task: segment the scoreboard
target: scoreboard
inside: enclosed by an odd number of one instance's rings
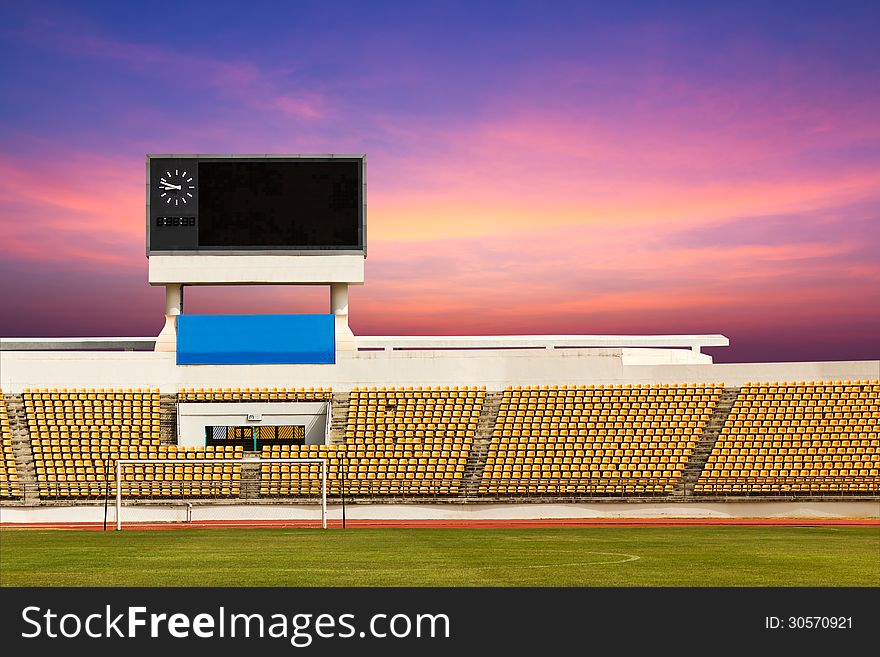
[[[361,155],[286,155],[282,156],[154,155],[147,160],[147,255],[276,254],[340,254],[365,255],[365,157]]]

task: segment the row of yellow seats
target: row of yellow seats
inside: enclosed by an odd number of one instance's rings
[[[850,444],[844,446],[839,444],[835,446],[830,443],[809,444],[794,446],[786,446],[770,444],[750,443],[745,446],[735,447],[729,442],[719,450],[711,455],[717,457],[727,455],[750,454],[811,454],[877,454],[880,447],[876,445],[871,446],[868,441],[864,441],[869,446],[863,447]]]
[[[446,407],[434,407],[417,409],[413,406],[400,406],[392,408],[379,406],[357,407],[353,406],[349,408],[348,421],[376,421],[382,419],[386,419],[390,421],[403,422],[421,421],[425,422],[434,421],[428,418],[464,418],[458,421],[470,421],[479,416],[479,408],[467,408],[461,405],[457,406],[450,405]]]
[[[559,476],[570,477],[578,476],[582,473],[593,473],[597,476],[608,476],[612,477],[625,476],[681,476],[686,460],[679,457],[671,457],[667,459],[659,459],[655,462],[646,463],[623,462],[614,460],[602,461],[594,461],[568,464],[560,461],[540,461],[527,465],[516,465],[504,463],[496,463],[492,466],[487,465],[483,472],[484,476],[496,476],[500,473],[522,472],[526,473],[531,472],[559,473]]]
[[[408,485],[404,484],[392,485],[371,484],[367,485],[359,483],[348,485],[345,489],[345,494],[349,496],[381,496],[385,495],[396,496],[438,496],[453,495],[457,493],[458,488],[454,486],[432,485]],[[267,486],[260,489],[260,494],[269,497],[285,497],[305,495],[316,496],[320,494],[320,488],[275,486],[271,487]],[[330,495],[337,496],[341,494],[341,489],[332,488],[328,490]]]
[[[464,464],[450,461],[444,463],[440,462],[429,464],[424,461],[404,463],[392,463],[380,464],[374,461],[368,462],[348,463],[344,466],[334,463],[328,464],[327,471],[329,476],[333,478],[340,477],[346,474],[387,471],[416,472],[426,473],[441,472],[463,472]],[[261,473],[293,473],[303,477],[308,476],[317,477],[321,475],[322,469],[320,465],[314,465],[310,467],[302,466],[298,468],[292,465],[286,468],[281,466],[263,466]]]
[[[823,479],[834,481],[866,480],[877,480],[877,470],[864,469],[853,473],[832,468],[826,468],[798,471],[788,471],[785,475],[786,469],[761,468],[747,468],[745,469],[723,470],[712,470],[712,476],[701,479],[699,483],[704,483],[714,480],[722,480],[726,478],[756,481],[771,480],[775,482],[802,483],[809,483]]]
[[[108,478],[102,477],[100,473],[95,473],[96,477],[91,477],[84,473],[71,470],[66,470],[52,474],[47,473],[45,479],[39,483],[50,484],[54,482],[78,482],[86,484],[92,484],[109,481],[113,481],[115,477]],[[164,473],[129,473],[121,474],[122,481],[169,481],[206,480],[203,475],[191,473],[187,475],[179,474],[170,474],[166,477]],[[216,476],[219,479],[231,481],[240,478],[236,473],[224,473]]]
[[[585,485],[523,485],[513,484],[509,485],[493,484],[480,486],[479,493],[485,495],[580,495],[587,496],[596,495],[600,496],[613,495],[669,494],[673,492],[674,487],[670,485],[621,485],[607,484]]]
[[[805,464],[813,467],[792,468],[792,464],[784,463],[738,464],[724,464],[723,468],[715,467],[706,469],[706,480],[716,477],[741,476],[746,476],[751,472],[766,472],[771,476],[786,477],[802,479],[810,479],[823,476],[837,477],[841,479],[846,479],[854,477],[877,477],[880,471],[876,466],[870,468],[868,464],[860,464],[862,467],[855,467],[850,464],[842,464],[830,462],[823,463]],[[762,476],[758,474],[754,476]]]
[[[860,391],[846,392],[799,392],[767,394],[748,392],[743,393],[737,398],[738,402],[757,407],[794,407],[803,406],[802,402],[809,402],[808,405],[827,406],[829,402],[838,403],[842,405],[857,404],[873,404],[877,398],[877,393],[868,389],[861,389]]]
[[[350,407],[362,408],[432,408],[437,409],[448,408],[456,406],[472,408],[481,406],[484,399],[484,393],[474,392],[445,393],[428,390],[417,393],[398,392],[392,393],[362,393],[351,397],[349,401]]]
[[[438,432],[426,433],[415,431],[410,431],[401,436],[397,435],[375,435],[359,436],[355,439],[334,445],[335,448],[343,448],[348,444],[359,444],[368,445],[372,444],[415,445],[425,444],[424,445],[461,442],[472,442],[473,436],[463,437],[459,434],[437,433]]]
[[[813,444],[828,444],[836,442],[867,442],[875,445],[880,443],[878,439],[878,433],[853,429],[848,431],[832,430],[826,432],[817,430],[808,432],[788,430],[791,428],[780,428],[776,431],[763,431],[731,432],[722,433],[719,437],[719,442],[726,444],[733,441],[746,441],[761,442],[766,444],[773,443],[788,443],[807,442]]]
[[[273,388],[184,388],[178,391],[178,401],[184,402],[192,401],[327,401],[332,399],[332,389],[319,387],[299,388],[271,387]]]
[[[867,433],[863,434],[847,434],[837,433],[805,435],[801,434],[787,434],[783,433],[769,434],[754,433],[752,434],[728,434],[719,438],[714,446],[723,448],[766,449],[792,448],[819,449],[830,447],[855,447],[876,448],[880,447],[880,441],[869,438]]]
[[[598,416],[578,418],[572,416],[550,418],[538,415],[528,416],[520,416],[506,419],[502,418],[496,423],[495,430],[542,429],[560,431],[577,431],[607,428],[658,428],[683,425],[705,426],[709,418],[705,418],[700,414],[691,416],[671,415],[650,417],[644,416]]]
[[[765,388],[772,387],[789,387],[793,386],[804,387],[829,386],[835,387],[844,386],[860,386],[869,385],[873,386],[880,385],[880,380],[874,379],[866,379],[862,380],[827,380],[811,381],[789,382],[747,382],[743,384],[743,388],[750,389],[756,387],[761,387]]]
[[[462,477],[461,473],[441,471],[388,471],[347,472],[345,478],[354,480],[358,479],[395,481],[400,480],[432,480],[453,481]],[[309,480],[307,476],[298,477],[293,473],[273,473],[262,478],[270,481],[288,481]],[[334,480],[341,480],[342,476],[327,478]]]
[[[780,480],[771,482],[746,479],[716,480],[712,482],[700,483],[695,486],[695,492],[720,492],[724,491],[745,493],[774,491],[779,492],[814,492],[824,490],[844,491],[876,494],[880,489],[880,481],[876,478],[864,478],[857,480],[842,479],[838,477],[827,477],[824,481],[812,480],[808,481],[800,480]]]
[[[367,478],[374,479],[386,476],[393,478],[398,474],[403,477],[425,479],[441,478],[454,479],[461,478],[462,472],[457,469],[431,469],[424,467],[412,467],[405,470],[396,470],[380,469],[376,467],[361,467],[356,469],[352,468],[328,469],[327,478],[334,480],[348,478]],[[281,478],[316,481],[321,479],[321,469],[301,470],[297,472],[289,472],[275,471],[263,473],[263,477]]]
[[[807,454],[803,453],[789,454],[743,454],[729,455],[728,458],[710,458],[707,462],[707,467],[719,467],[726,464],[743,463],[782,462],[807,465],[813,463],[833,462],[847,464],[872,463],[880,467],[880,458],[875,454],[847,454],[840,453]]]
[[[724,383],[665,383],[661,384],[655,383],[632,383],[630,384],[580,384],[566,385],[506,386],[505,391],[541,392],[546,391],[600,390],[607,389],[618,390],[661,389],[691,389],[695,388],[718,389],[723,389]]]
[[[402,428],[416,425],[439,424],[477,424],[479,417],[479,411],[459,410],[415,411],[378,411],[352,410],[348,416],[348,423],[350,428],[355,425],[398,425]]]
[[[543,473],[533,476],[516,477],[509,473],[493,478],[488,478],[481,481],[479,488],[503,486],[512,487],[541,485],[551,489],[560,490],[571,487],[614,487],[653,488],[661,490],[673,490],[680,482],[680,477],[674,476],[680,473],[659,473],[649,476],[644,473],[638,472],[615,473],[617,476],[595,472],[593,473],[584,473],[584,476],[562,476],[562,473]]]
[[[877,452],[859,451],[852,449],[848,451],[844,448],[828,448],[817,451],[797,449],[789,450],[775,450],[771,452],[764,450],[735,450],[725,453],[709,455],[708,463],[746,460],[773,459],[783,459],[800,461],[825,460],[857,461],[864,460],[869,461],[874,460],[880,462],[880,456]]]
[[[349,416],[349,422],[350,428],[367,428],[373,430],[377,428],[393,430],[396,428],[401,430],[408,429],[432,429],[439,425],[449,428],[469,428],[469,425],[476,425],[476,421],[468,415],[440,414],[432,415],[421,415],[409,418],[402,416],[385,415],[373,416],[363,414],[356,416]]]
[[[526,455],[512,456],[508,455],[488,456],[486,462],[487,466],[497,463],[516,464],[549,463],[583,464],[616,462],[621,463],[685,462],[690,455],[669,453],[637,455],[625,455],[613,453],[604,454],[569,456],[556,455],[555,457]]]
[[[571,487],[604,487],[619,488],[630,487],[634,489],[652,489],[672,492],[679,481],[672,476],[662,477],[648,477],[644,478],[631,476],[617,477],[610,477],[598,476],[578,478],[564,478],[556,476],[544,476],[542,477],[525,477],[521,478],[507,477],[482,481],[479,488],[498,487],[504,487],[511,488],[541,486],[549,490],[555,490],[559,492]]]
[[[877,488],[867,484],[833,484],[787,485],[780,486],[766,485],[717,486],[713,487],[702,487],[694,490],[698,493],[722,495],[793,494],[851,493],[872,494],[876,492]]]
[[[880,425],[880,412],[876,418],[873,414],[850,414],[838,417],[792,418],[773,416],[761,416],[729,418],[727,425],[728,430],[751,426],[791,427],[806,428],[821,428],[838,426],[845,427],[857,424],[862,424],[866,426],[875,426]]]
[[[389,393],[412,394],[417,394],[439,392],[486,392],[486,386],[445,386],[423,387],[354,387],[351,391],[351,395],[362,395],[374,393],[385,394]]]
[[[698,394],[694,395],[667,395],[639,394],[623,395],[600,394],[595,395],[573,395],[565,397],[522,397],[512,396],[503,398],[499,410],[507,410],[513,408],[575,409],[586,408],[649,408],[662,405],[671,406],[698,406],[707,407],[712,405],[716,400],[715,396]]]
[[[136,450],[146,451],[151,450],[163,452],[241,452],[243,448],[239,445],[199,446],[182,446],[171,444],[163,444],[160,439],[152,439],[132,440],[121,439],[117,440],[91,439],[73,440],[46,439],[32,440],[31,444],[33,449],[60,448],[75,450],[116,449]]]
[[[606,442],[617,439],[632,442],[661,440],[665,442],[685,440],[700,433],[701,427],[657,426],[635,426],[631,423],[618,426],[570,430],[553,431],[549,429],[494,429],[493,434],[493,442],[537,442],[535,438],[541,438],[540,442],[563,442],[567,441],[580,443],[593,441]]]
[[[430,451],[411,452],[405,453],[384,452],[348,453],[331,457],[331,462],[346,460],[370,460],[383,459],[388,460],[393,459],[397,460],[410,459],[440,458],[449,459],[461,459],[466,460],[466,456],[458,452],[445,450],[436,452]],[[263,456],[266,458],[298,458],[283,454],[272,454]]]
[[[88,433],[52,432],[41,432],[38,434],[31,434],[32,440],[57,440],[63,443],[83,442],[87,440],[93,440],[97,439],[105,441],[113,441],[111,440],[123,441],[140,442],[150,440],[160,441],[160,432],[147,432],[143,433],[129,432],[102,432],[99,434]]]
[[[396,442],[407,442],[412,443],[433,440],[446,440],[452,442],[456,441],[465,442],[472,441],[476,434],[476,429],[469,429],[464,431],[458,430],[453,432],[445,431],[441,432],[437,431],[412,430],[388,432],[375,432],[360,430],[346,430],[345,439],[347,443],[358,444],[369,444],[383,441]]]
[[[405,452],[409,453],[415,451],[420,452],[451,451],[456,452],[467,451],[470,444],[462,441],[450,441],[445,443],[440,442],[432,443],[386,443],[382,442],[368,443],[351,443],[342,449],[328,450],[323,453],[350,453],[355,451],[368,453],[387,452]],[[262,454],[283,452],[287,454],[300,454],[300,450],[292,450],[286,449],[282,446],[265,446]]]
[[[667,477],[666,473],[678,471],[678,464],[672,462],[654,463],[655,464],[619,463],[599,464],[595,463],[585,464],[524,464],[520,465],[498,464],[487,466],[484,477],[501,477],[516,478],[520,477],[527,478],[539,476],[556,476],[562,478],[578,478],[594,476],[611,476],[611,472],[623,473],[628,476],[643,478],[660,477]]]
[[[79,408],[83,409],[90,408],[117,408],[142,407],[152,409],[161,408],[161,401],[157,396],[147,395],[127,395],[93,396],[70,394],[63,394],[50,397],[34,396],[23,399],[26,409],[53,409],[57,408],[64,409]]]
[[[722,435],[749,433],[794,433],[812,434],[843,433],[877,433],[878,423],[870,418],[855,418],[843,420],[830,418],[824,421],[816,422],[811,420],[809,425],[798,423],[787,423],[776,420],[737,420],[726,425],[721,431]]]
[[[668,436],[648,437],[634,436],[630,434],[614,434],[616,435],[566,436],[551,436],[544,440],[536,441],[526,437],[511,438],[504,440],[493,441],[489,446],[490,451],[495,449],[514,450],[531,450],[535,449],[547,451],[598,449],[662,449],[669,448],[674,449],[683,447],[685,443],[696,445],[696,440],[683,436],[666,437]]]
[[[443,448],[454,449],[458,446],[463,449],[467,448],[474,441],[472,436],[461,437],[444,435],[440,436],[411,437],[397,438],[389,436],[379,436],[364,438],[357,438],[340,444],[316,446],[312,445],[306,446],[298,446],[294,445],[288,446],[290,451],[317,453],[321,452],[344,451],[353,448],[374,449],[383,447],[397,449],[432,449]],[[273,448],[285,449],[285,446],[277,446]]]
[[[624,402],[614,403],[607,402],[601,403],[577,403],[562,405],[549,405],[514,403],[503,405],[499,408],[498,416],[503,417],[520,414],[531,415],[538,414],[550,417],[571,417],[613,415],[647,415],[652,416],[678,413],[711,415],[712,403],[664,402],[666,401],[651,403],[640,402],[628,403]]]
[[[642,442],[633,441],[631,442],[621,441],[616,438],[612,441],[605,442],[599,441],[588,441],[583,443],[543,441],[535,441],[511,443],[491,443],[489,447],[489,454],[518,454],[535,453],[549,456],[565,454],[569,455],[594,454],[640,454],[648,452],[663,453],[680,453],[689,454],[696,445],[696,441]]]
[[[404,431],[384,432],[366,431],[362,428],[350,428],[346,430],[346,436],[353,435],[353,441],[364,443],[384,441],[389,442],[408,442],[412,443],[443,440],[448,441],[461,440],[474,437],[477,425],[473,424],[466,430],[446,431],[440,432],[435,430],[429,431],[422,429],[408,429]]]
[[[565,433],[586,435],[593,432],[625,430],[648,431],[671,428],[695,428],[702,429],[707,425],[707,421],[701,419],[679,420],[660,419],[650,422],[625,418],[615,419],[597,420],[585,422],[565,422],[551,423],[539,420],[531,421],[521,421],[496,424],[493,433],[514,432],[540,432]]]
[[[85,387],[81,388],[77,387],[73,388],[32,388],[28,387],[23,389],[23,394],[43,394],[47,393],[56,394],[159,394],[160,390],[157,388],[146,387],[130,388],[107,388],[101,387],[95,388]]]
[[[90,441],[80,441],[78,442],[38,442],[32,443],[32,449],[35,453],[48,451],[59,452],[85,452],[89,453],[100,452],[112,453],[116,452],[155,453],[167,455],[189,454],[196,456],[204,454],[242,454],[242,446],[229,446],[187,447],[161,444],[154,442],[140,444],[136,441],[125,444],[115,444]]]
[[[656,422],[665,420],[708,421],[711,417],[711,413],[700,410],[681,408],[675,409],[654,409],[658,412],[644,412],[640,410],[636,412],[615,409],[604,412],[577,412],[563,413],[555,412],[549,413],[538,411],[520,411],[505,413],[498,413],[497,424],[507,424],[519,422],[531,424],[540,423],[557,425],[565,423],[572,424],[585,424],[601,422],[639,422],[651,424]]]
[[[331,470],[343,467],[350,468],[362,467],[379,464],[385,465],[393,463],[403,466],[409,465],[413,466],[438,463],[456,464],[463,467],[467,460],[466,458],[448,457],[449,458],[422,456],[421,457],[403,458],[350,458],[345,459],[335,458],[328,458],[327,463]],[[310,467],[315,471],[320,471],[321,463],[303,463],[300,469],[306,469]],[[264,464],[263,467],[278,468],[279,464]],[[287,467],[295,467],[297,463],[290,463]]]
[[[115,437],[110,438],[100,437],[95,437],[83,438],[75,440],[39,435],[37,436],[31,435],[31,445],[40,445],[44,446],[48,445],[65,444],[71,445],[76,444],[106,445],[117,446],[160,445],[162,440],[157,437],[126,439]]]
[[[129,482],[122,487],[122,498],[157,498],[202,497],[206,498],[227,497],[237,497],[241,494],[238,484],[212,485],[198,487],[191,485],[179,486],[166,483],[159,484],[147,482]],[[82,499],[116,497],[115,485],[108,490],[104,486],[75,482],[57,482],[50,484],[45,484],[39,493],[42,498],[59,499],[77,498]]]
[[[359,484],[413,486],[460,486],[461,478],[457,476],[451,476],[420,473],[407,473],[401,476],[388,476],[375,473],[356,473],[345,478],[327,479],[328,494],[340,490],[343,485],[347,487]],[[317,491],[322,482],[319,477],[308,479],[304,477],[297,479],[276,478],[274,479],[266,478],[260,481],[260,486],[300,486],[312,488]]]
[[[643,445],[655,443],[672,447],[680,447],[683,443],[696,442],[703,427],[699,425],[690,426],[686,423],[673,423],[655,427],[641,427],[605,426],[598,428],[570,430],[530,429],[505,429],[493,431],[492,445],[514,449],[518,446],[530,446],[539,445],[546,446],[550,449],[556,449],[564,445],[569,445],[574,449],[583,449],[591,446],[602,447],[618,444],[627,448],[638,449]]]

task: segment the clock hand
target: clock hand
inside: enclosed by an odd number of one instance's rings
[[[174,185],[169,183],[163,182],[162,185],[165,185],[164,190],[176,189],[181,190],[183,186],[179,185]]]

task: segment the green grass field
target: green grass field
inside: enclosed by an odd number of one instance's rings
[[[0,530],[0,586],[91,585],[95,586],[238,585],[285,586],[517,586],[880,586],[880,527],[648,527],[644,528],[413,529],[356,529],[327,531],[304,529],[209,529],[111,532],[42,530]]]

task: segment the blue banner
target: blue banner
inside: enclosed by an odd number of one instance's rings
[[[301,315],[191,315],[186,314],[178,316],[177,333],[177,365],[257,364],[335,364],[335,317],[331,314]]]

